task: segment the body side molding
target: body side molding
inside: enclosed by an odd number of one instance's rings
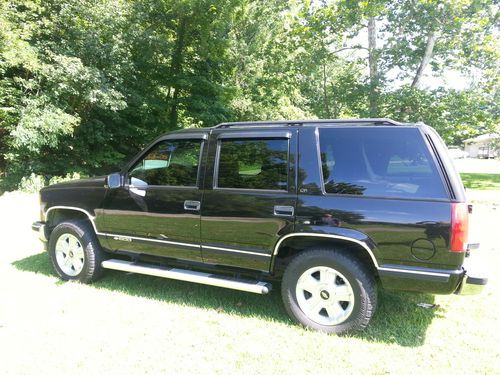
[[[338,239],[355,243],[363,247],[369,254],[377,271],[387,274],[394,273],[409,274],[427,276],[444,279],[450,277],[451,273],[464,272],[459,270],[447,272],[441,272],[431,269],[427,270],[417,269],[414,267],[403,268],[398,266],[388,265],[379,266],[379,265],[372,251],[367,244],[362,241],[348,237],[336,235],[315,233],[301,233],[288,234],[280,238],[276,244],[272,253],[273,261],[279,252],[280,247],[283,241],[291,237],[314,237]],[[202,248],[241,253],[252,255],[267,256],[272,256],[269,254],[252,252],[248,251],[210,246],[199,244],[192,244],[188,243],[138,237],[125,236],[135,240],[149,241],[188,247]],[[68,206],[51,206],[45,213],[45,218],[47,218],[51,210],[61,209],[64,210],[72,210],[85,213],[89,219],[97,235],[108,237],[119,236],[124,236],[116,234],[98,232],[94,222],[95,218],[86,210],[80,207]]]
[[[164,240],[152,239],[140,237],[131,236],[120,234],[107,233],[99,232],[97,229],[94,221],[95,217],[90,214],[87,210],[78,207],[68,206],[52,206],[47,210],[45,214],[46,218],[47,218],[50,211],[54,209],[69,210],[79,211],[85,213],[88,217],[95,231],[96,235],[108,237],[124,237],[141,241],[146,241],[162,243],[190,247],[195,247],[199,248],[200,245]]]
[[[242,250],[228,248],[222,247],[210,246],[206,245],[202,245],[202,249],[213,250],[217,250],[229,252],[239,253],[252,255],[268,257],[271,257],[271,254],[255,252]]]

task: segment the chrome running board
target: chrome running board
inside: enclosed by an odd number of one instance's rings
[[[102,267],[108,269],[154,276],[214,286],[260,294],[267,294],[271,289],[271,284],[265,282],[248,280],[242,280],[231,278],[225,278],[222,276],[196,271],[172,268],[142,263],[136,263],[129,261],[114,259],[102,261]]]

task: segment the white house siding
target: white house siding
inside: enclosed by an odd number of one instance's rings
[[[499,134],[485,134],[475,138],[469,139],[464,141],[465,147],[465,151],[470,155],[468,156],[472,158],[476,158],[479,156],[485,157],[489,150],[490,157],[494,157],[497,154],[494,149],[493,140],[500,138]]]

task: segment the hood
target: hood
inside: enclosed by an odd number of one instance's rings
[[[72,180],[59,183],[43,188],[42,190],[48,190],[64,188],[83,187],[104,187],[106,176],[100,176],[96,177],[88,178],[76,180]]]

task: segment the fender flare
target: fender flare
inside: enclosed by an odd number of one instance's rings
[[[53,210],[59,210],[57,209],[64,210],[69,210],[82,212],[86,214],[93,227],[95,233],[97,234],[100,232],[98,232],[94,221],[95,217],[90,214],[87,210],[78,207],[70,206],[62,206],[56,205],[58,206],[53,206],[47,209],[45,213],[45,218],[48,219],[50,211]]]
[[[365,242],[349,237],[336,235],[328,234],[300,232],[301,233],[294,233],[288,234],[280,238],[277,242],[274,248],[273,253],[273,264],[274,266],[274,261],[279,252],[282,243],[287,239],[291,237],[311,237],[328,238],[335,239],[352,242],[364,248],[370,257],[374,265],[377,270],[380,268],[376,258],[372,250]]]

